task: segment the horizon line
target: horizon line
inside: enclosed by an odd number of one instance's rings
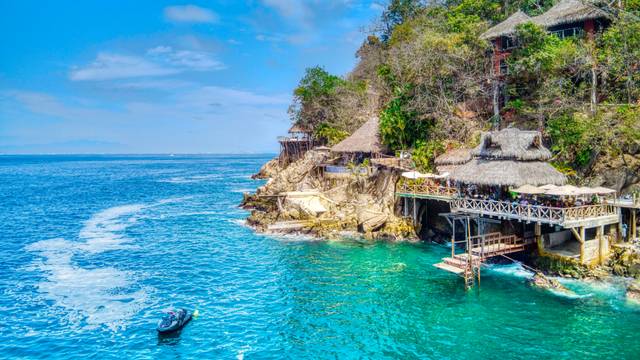
[[[127,155],[144,156],[174,156],[197,155],[273,155],[278,153],[276,152],[250,152],[240,153],[208,152],[186,153],[178,152],[156,153],[111,153],[107,152],[101,153],[96,152],[96,153],[91,152],[83,153],[64,153],[47,152],[45,153],[0,153],[0,156],[58,156],[62,155],[71,156],[94,155],[118,155],[123,156]]]

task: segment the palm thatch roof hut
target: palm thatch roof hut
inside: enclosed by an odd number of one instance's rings
[[[435,161],[436,169],[439,174],[450,173],[457,167],[470,161],[472,158],[471,150],[466,148],[459,148],[457,149],[452,149],[437,157],[436,157]]]
[[[503,36],[507,36],[512,35],[515,31],[517,26],[521,24],[531,20],[531,17],[519,10],[510,16],[505,20],[499,23],[492,27],[482,34],[480,36],[481,39],[492,39]]]
[[[353,153],[376,154],[380,154],[385,152],[385,149],[380,140],[379,121],[377,117],[372,117],[367,121],[351,135],[331,148],[331,152],[342,153]]]
[[[480,144],[472,151],[473,159],[465,164],[459,166],[451,172],[450,178],[461,183],[494,186],[511,186],[518,187],[526,184],[535,185],[553,184],[562,185],[566,183],[566,177],[546,162],[551,157],[551,153],[543,146],[540,133],[536,131],[523,131],[516,129],[506,129],[499,131],[490,132],[483,134]]]
[[[288,133],[292,134],[299,133],[307,134],[310,133],[309,128],[308,130],[305,126],[298,124],[293,124],[288,131]]]
[[[531,19],[535,23],[546,28],[567,24],[581,22],[588,20],[593,20],[605,18],[610,18],[610,15],[601,9],[584,0],[562,0],[542,14]]]
[[[544,161],[551,159],[551,152],[543,146],[541,133],[537,131],[525,131],[513,128],[507,128],[499,131],[487,132],[482,135],[479,146],[474,149],[472,153],[475,156],[486,159],[493,159],[527,161],[537,160]]]

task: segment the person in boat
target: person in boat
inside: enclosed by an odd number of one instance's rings
[[[163,333],[169,333],[177,331],[181,329],[190,321],[192,317],[192,313],[184,309],[179,309],[175,310],[172,310],[167,313],[167,315],[160,320],[157,326],[157,331],[162,334]]]

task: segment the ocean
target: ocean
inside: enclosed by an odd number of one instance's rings
[[[636,359],[640,357],[640,308],[625,302],[623,281],[602,283],[563,280],[578,295],[571,298],[531,288],[526,281],[531,274],[517,264],[492,266],[483,272],[481,288],[465,292],[460,278],[432,267],[450,251],[442,245],[358,241],[354,240],[330,241],[294,236],[269,236],[255,233],[243,223],[248,213],[238,207],[243,194],[264,183],[249,179],[270,156],[255,155],[157,156],[148,155],[0,156],[0,358],[47,359],[192,359],[484,359],[594,359],[599,358]],[[198,310],[199,314],[177,337],[159,337],[154,329],[163,312],[175,306]]]

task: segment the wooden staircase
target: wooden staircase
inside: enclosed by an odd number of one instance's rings
[[[480,281],[480,268],[485,261],[492,257],[518,252],[524,250],[527,245],[533,243],[533,239],[527,239],[519,238],[514,235],[503,235],[499,233],[491,233],[469,237],[465,240],[456,242],[464,244],[465,253],[455,254],[455,247],[456,241],[452,242],[452,256],[443,258],[443,261],[433,265],[436,267],[463,277],[465,281],[465,288],[470,288],[474,286],[476,280]]]

